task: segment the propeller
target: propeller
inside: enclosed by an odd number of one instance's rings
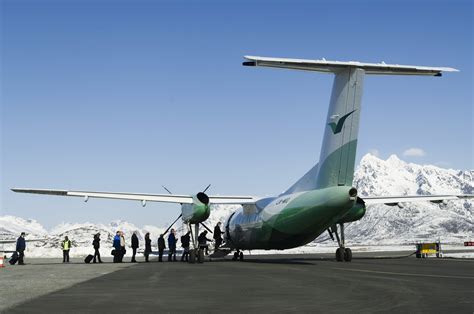
[[[201,222],[201,224],[206,230],[212,234],[213,234],[213,233],[210,228],[208,228],[205,224]]]
[[[167,234],[168,232],[172,227],[182,216],[182,214],[180,214],[176,220],[167,228],[163,234],[163,236]]]
[[[210,184],[201,192],[204,193],[211,187],[211,184]]]
[[[164,189],[170,194],[172,194],[172,192],[167,188],[163,185],[162,184],[163,189]]]
[[[207,204],[209,200],[206,194],[205,193],[211,186],[211,184],[209,184],[203,191],[197,194],[198,199],[207,205]],[[175,221],[167,228],[163,234],[164,235],[166,235],[168,232],[177,221],[182,217],[182,212]],[[201,224],[206,230],[212,234],[213,233],[210,228],[208,228],[205,224],[201,222]],[[167,191],[169,194],[173,194],[172,193],[168,188],[163,185],[162,184],[163,189]],[[202,197],[204,198],[199,198]]]

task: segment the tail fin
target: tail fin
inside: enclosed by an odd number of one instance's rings
[[[335,74],[331,98],[325,127],[325,131],[320,156],[319,169],[316,179],[316,184],[315,188],[322,188],[341,185],[350,186],[352,185],[355,162],[361,105],[363,82],[365,71],[359,68],[349,67]]]
[[[334,73],[335,76],[325,129],[319,164],[317,164],[283,194],[287,194],[339,185],[346,186],[352,186],[355,163],[361,106],[361,101],[363,86],[363,81],[365,74],[388,75],[410,75],[441,76],[441,72],[458,72],[454,68],[395,65],[382,63],[377,64],[373,63],[346,62],[319,60],[309,60],[245,56],[248,61],[242,64],[249,66],[261,66]]]

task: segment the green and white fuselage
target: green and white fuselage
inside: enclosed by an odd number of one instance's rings
[[[235,249],[287,249],[304,245],[312,241],[332,226],[348,218],[362,218],[365,212],[365,206],[357,203],[357,192],[353,187],[339,186],[305,192],[300,192],[273,198],[258,200],[255,207],[249,206],[240,208],[225,221],[225,231],[226,246]]]

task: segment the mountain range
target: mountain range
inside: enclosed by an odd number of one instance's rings
[[[445,204],[435,204],[427,202],[408,203],[397,206],[373,205],[367,208],[366,215],[359,221],[346,225],[346,242],[350,245],[396,245],[411,244],[418,241],[433,241],[438,239],[442,242],[455,244],[474,240],[473,201],[450,201]],[[464,194],[474,194],[474,170],[462,170],[445,169],[431,165],[421,165],[404,162],[394,155],[390,156],[386,161],[370,154],[366,154],[361,160],[354,177],[354,185],[358,190],[360,196],[399,195]],[[112,238],[117,230],[123,230],[128,238],[135,230],[142,244],[145,232],[149,232],[154,240],[165,230],[167,226],[154,226],[150,225],[139,227],[129,222],[118,220],[105,224],[81,223],[63,223],[47,231],[38,221],[11,216],[0,216],[0,239],[14,239],[24,230],[30,239],[39,238],[45,240],[29,243],[27,253],[31,256],[61,256],[60,242],[66,234],[73,242],[72,256],[80,256],[91,253],[92,236],[97,233],[101,233],[103,252],[111,249]],[[211,210],[211,216],[205,224],[211,228],[219,221],[223,222],[237,206],[214,205]],[[322,246],[335,245],[324,233],[312,243],[307,244],[306,249],[316,249]],[[177,222],[176,227],[178,234],[185,233],[185,226]],[[5,245],[5,250],[11,249],[14,245]]]

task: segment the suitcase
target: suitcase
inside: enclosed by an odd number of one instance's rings
[[[19,257],[17,252],[14,252],[10,258],[9,261],[10,264],[12,265],[16,264],[19,258]]]
[[[86,263],[90,263],[93,259],[94,256],[93,255],[89,255],[85,258],[84,262]]]

